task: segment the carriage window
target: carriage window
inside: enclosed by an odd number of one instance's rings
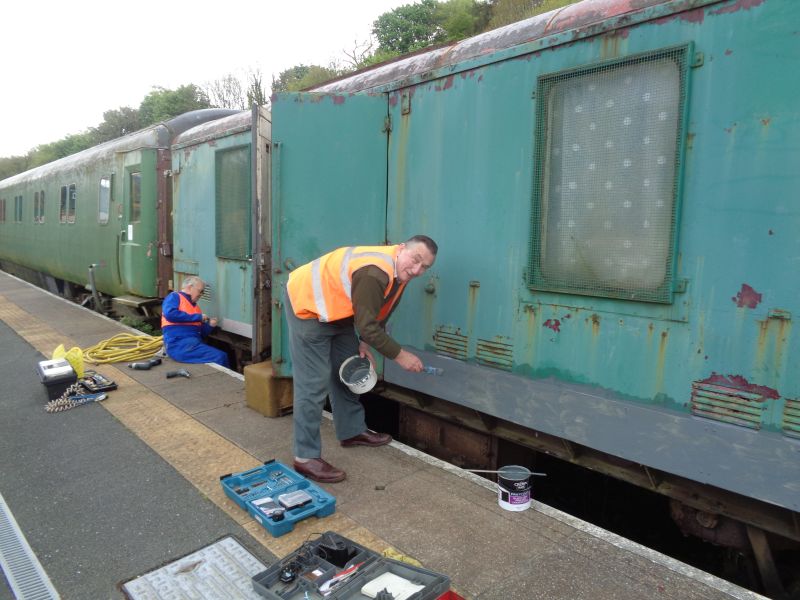
[[[34,218],[33,216],[34,223],[44,223],[44,204],[45,194],[44,190],[34,192]]]
[[[21,223],[23,220],[23,198],[20,194],[20,196],[15,196],[15,222]]]
[[[132,172],[130,175],[130,223],[137,223],[141,221],[141,172]]]
[[[68,190],[67,186],[62,186],[60,190],[60,196],[59,219],[59,223],[66,223],[67,204],[67,200]]]
[[[216,152],[215,189],[215,200],[216,256],[221,257],[242,260],[250,259],[251,237],[251,189],[250,166],[250,150],[249,146]]]
[[[109,220],[111,189],[111,181],[109,177],[100,178],[99,190],[98,213],[98,222],[101,224],[107,224]]]
[[[0,199],[0,223],[5,223],[5,203],[6,203],[5,199]]]
[[[531,287],[535,289],[665,303],[672,302],[676,221],[685,106],[688,47],[683,47],[581,69],[540,76],[537,88],[537,124],[532,246],[529,274]]]
[[[76,185],[71,183],[68,190],[67,220],[68,223],[75,223],[76,219],[76,208],[77,198]]]

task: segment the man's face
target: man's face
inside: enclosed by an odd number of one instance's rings
[[[204,286],[201,284],[191,284],[187,290],[193,302],[196,303],[202,294],[204,290]]]
[[[401,249],[398,254],[396,262],[397,278],[401,283],[405,283],[425,273],[433,264],[435,260],[435,255],[433,255],[424,243],[413,243],[409,244],[401,244]]]

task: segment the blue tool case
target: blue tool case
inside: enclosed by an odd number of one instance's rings
[[[220,482],[226,495],[241,508],[246,511],[276,538],[294,529],[295,523],[310,516],[324,517],[334,513],[336,498],[282,463],[271,460],[256,468],[236,474],[227,474],[220,477]]]
[[[316,539],[306,541],[296,550],[264,571],[252,577],[253,588],[259,595],[270,600],[363,600],[378,598],[391,598],[409,600],[436,600],[449,591],[450,581],[447,576],[420,567],[386,558],[332,531],[322,534]]]

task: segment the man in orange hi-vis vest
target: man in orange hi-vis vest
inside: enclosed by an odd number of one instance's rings
[[[370,347],[408,371],[419,372],[424,368],[419,358],[404,348],[385,332],[385,324],[395,308],[408,282],[426,272],[434,263],[438,250],[436,243],[426,235],[416,235],[404,243],[388,246],[359,246],[339,248],[292,271],[288,279],[285,308],[293,370],[294,408],[294,469],[303,475],[320,482],[332,483],[344,480],[347,474],[321,458],[320,424],[326,397],[330,398],[336,435],[343,447],[384,445],[391,441],[391,435],[373,432],[366,427],[364,410],[359,397],[339,380],[339,368],[346,359],[357,354],[375,363]]]

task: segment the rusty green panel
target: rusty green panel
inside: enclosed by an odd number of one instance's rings
[[[800,122],[795,118],[800,79],[785,75],[794,71],[798,44],[793,24],[800,20],[799,4],[768,0],[752,3],[731,2],[704,3],[687,11],[677,2],[646,10],[633,26],[577,40],[570,31],[553,35],[528,52],[507,51],[494,62],[491,55],[464,62],[434,78],[388,92],[393,128],[389,144],[387,237],[395,242],[417,232],[432,236],[441,246],[437,262],[418,287],[412,284],[392,323],[404,343],[507,371],[534,379],[554,377],[561,381],[588,384],[632,402],[662,406],[685,413],[691,412],[692,383],[723,376],[730,389],[753,393],[764,401],[757,425],[776,432],[786,427],[777,398],[799,398],[800,381],[791,365],[800,350],[791,322],[800,313],[792,258],[800,255],[800,214],[792,200],[800,186],[800,147],[791,141],[800,138]],[[656,53],[690,43],[685,135],[679,139],[678,183],[681,212],[676,218],[674,287],[671,301],[661,305],[607,297],[601,292],[581,294],[534,290],[528,278],[533,220],[535,136],[537,109],[536,87],[541,76]],[[631,145],[631,159],[643,154]],[[597,178],[598,192],[608,181]]]
[[[272,203],[273,227],[273,300],[281,302],[289,271],[335,248],[348,245],[383,244],[386,239],[386,213],[387,99],[384,94],[346,94],[281,93],[273,97],[272,110],[273,126]],[[285,342],[285,325],[280,306],[276,303],[273,314],[272,362],[277,375],[290,375],[289,355]]]
[[[251,338],[253,317],[251,214],[251,115],[246,111],[186,131],[175,141],[172,156],[174,190],[173,201],[173,252],[174,288],[178,290],[184,278],[198,274],[206,283],[206,289],[199,302],[204,312],[219,318],[221,330]]]

